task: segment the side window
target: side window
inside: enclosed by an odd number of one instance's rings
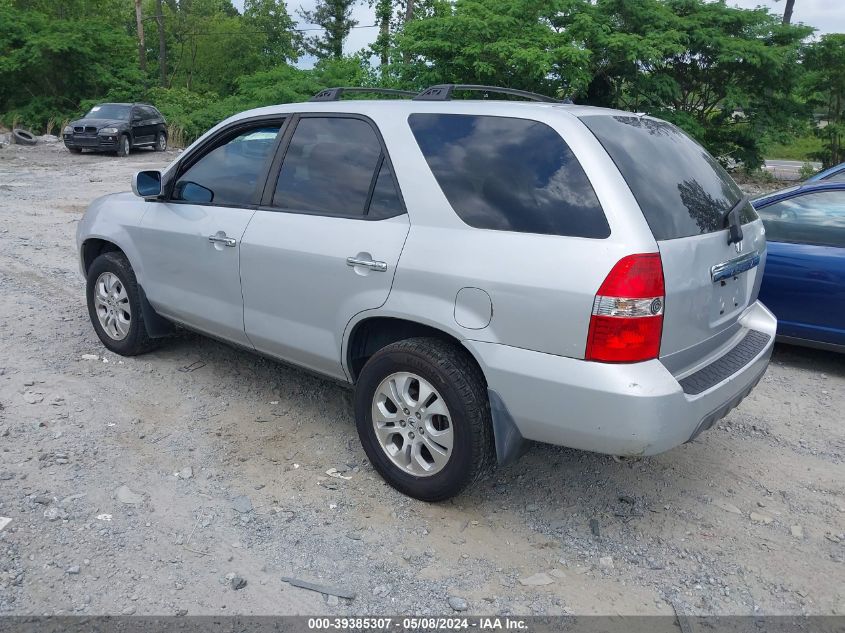
[[[148,106],[143,106],[140,108],[142,115],[145,120],[149,120],[157,118],[157,114],[154,109]]]
[[[188,202],[237,206],[248,206],[256,203],[254,199],[259,178],[263,173],[281,126],[280,122],[262,124],[246,129],[242,129],[225,138],[180,175],[174,187],[172,199]]]
[[[363,217],[367,212],[372,198],[374,203],[373,210],[383,217],[390,206],[401,211],[401,204],[375,132],[368,123],[360,119],[333,117],[306,117],[299,120],[280,169],[272,204],[278,208],[352,217]]]
[[[845,168],[839,171],[824,179],[825,182],[845,182]]]
[[[374,218],[384,218],[394,216],[403,212],[403,205],[396,189],[389,164],[386,160],[383,160],[375,181],[367,215]]]
[[[438,114],[414,114],[409,117],[409,124],[429,167],[454,210],[465,223],[476,228],[555,235],[595,238],[606,238],[611,234],[606,218],[590,182],[574,154],[558,133],[545,124],[532,120],[491,116]]]
[[[845,191],[821,191],[798,196],[771,204],[757,211],[766,226],[767,241],[801,243],[826,246],[845,247]]]

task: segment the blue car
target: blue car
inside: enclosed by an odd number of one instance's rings
[[[805,183],[820,182],[841,182],[845,183],[845,163],[841,163],[825,170],[821,171],[807,179]]]
[[[778,340],[793,344],[845,352],[845,182],[820,181],[790,188],[758,198],[753,203],[765,226],[768,249],[768,256],[759,298],[778,318]]]

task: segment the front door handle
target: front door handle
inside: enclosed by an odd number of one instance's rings
[[[356,257],[347,257],[346,261],[348,266],[352,267],[361,266],[377,272],[386,272],[388,267],[386,262],[363,259]]]
[[[208,236],[209,242],[216,244],[221,244],[228,247],[234,247],[237,245],[237,241],[235,238],[227,237],[225,233],[219,232],[216,234]]]

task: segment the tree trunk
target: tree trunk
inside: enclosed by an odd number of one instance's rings
[[[142,73],[147,73],[147,46],[144,40],[144,15],[141,9],[141,0],[135,0],[135,22],[138,26],[138,64],[141,68]]]
[[[414,7],[414,0],[406,0],[406,9],[404,23],[406,25],[413,19]],[[403,57],[405,64],[409,64],[411,60],[411,55],[410,51],[406,50]]]
[[[162,8],[162,0],[156,0],[156,16],[158,32],[159,46],[159,58],[160,80],[160,84],[163,88],[167,86],[167,65],[166,44],[164,22]]]
[[[792,18],[795,0],[786,0],[785,8],[783,16],[783,24],[790,24]]]
[[[389,64],[389,51],[388,53],[390,32],[389,33],[390,15],[388,14],[381,17],[380,30],[380,45],[381,49],[380,53],[381,61],[381,65],[385,67]]]

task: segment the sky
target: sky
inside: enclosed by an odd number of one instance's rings
[[[801,22],[817,29],[819,34],[832,32],[845,33],[845,0],[796,0],[793,15],[793,23]],[[371,44],[377,36],[378,28],[354,28],[345,44],[345,53],[353,53]],[[785,0],[728,0],[728,4],[745,8],[766,7],[775,13],[782,13]],[[353,9],[353,18],[357,20],[360,27],[375,24],[374,11],[365,0],[360,0]],[[315,0],[287,0],[288,11],[293,18],[299,21],[298,28],[307,28],[315,26],[302,22],[298,15],[297,9],[301,7],[307,10],[314,9]],[[313,64],[313,59],[305,58],[300,60],[299,66],[307,68]],[[243,7],[243,0],[233,0],[233,4],[241,11]]]

